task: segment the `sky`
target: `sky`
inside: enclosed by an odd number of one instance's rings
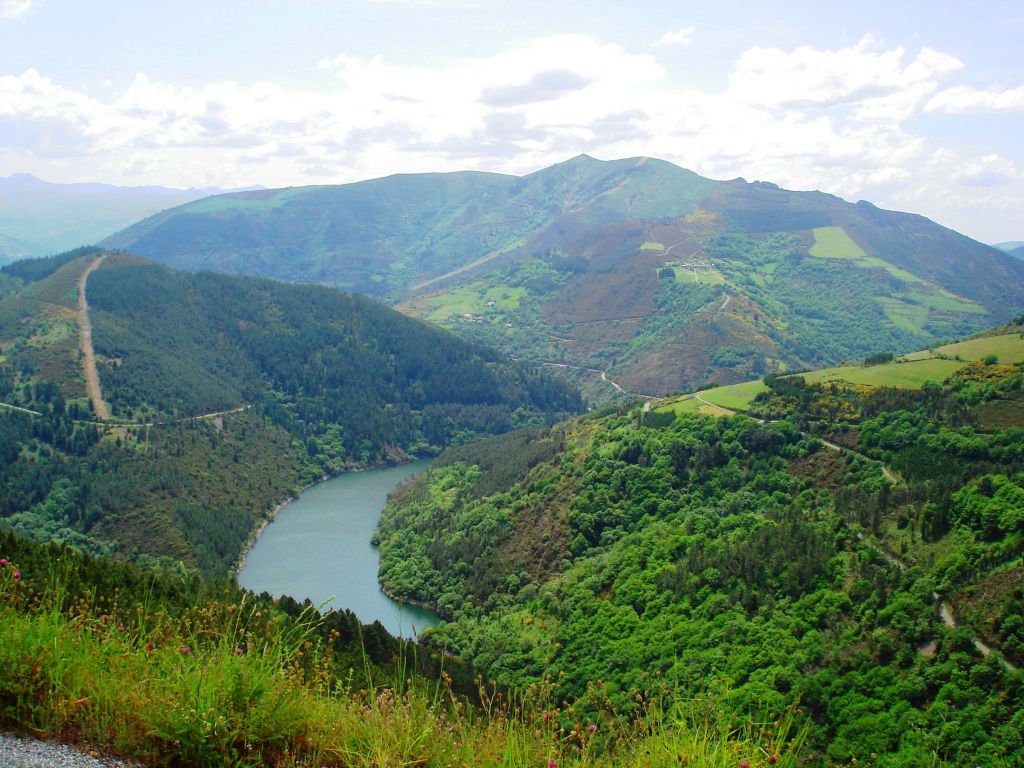
[[[157,3],[117,0],[0,0],[0,176],[26,171],[48,181],[189,187],[289,186],[342,183],[398,173],[476,170],[523,175],[583,153],[605,160],[646,155],[667,160],[711,178],[771,181],[789,189],[819,189],[847,199],[918,213],[987,243],[1024,239],[1024,2],[942,0],[717,2],[678,0],[178,0]]]

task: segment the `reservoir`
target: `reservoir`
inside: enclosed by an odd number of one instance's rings
[[[277,597],[286,594],[300,601],[309,598],[316,607],[329,600],[322,609],[351,610],[366,625],[378,620],[394,635],[410,638],[426,627],[435,625],[439,619],[433,611],[392,600],[382,592],[377,580],[379,559],[377,551],[370,541],[389,492],[401,482],[426,468],[431,460],[425,459],[396,467],[345,473],[311,487],[281,509],[253,546],[237,576],[239,585],[258,594],[265,591]]]

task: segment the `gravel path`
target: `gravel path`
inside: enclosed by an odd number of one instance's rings
[[[101,254],[94,259],[82,273],[77,283],[78,299],[78,321],[80,337],[80,346],[83,356],[83,364],[89,394],[97,420],[105,421],[110,419],[109,408],[103,399],[95,360],[88,306],[86,298],[86,286],[89,275],[98,268],[106,258],[106,254]]]
[[[142,763],[131,763],[87,751],[67,745],[44,742],[29,738],[25,738],[6,733],[0,733],[0,767],[5,768],[144,768]]]

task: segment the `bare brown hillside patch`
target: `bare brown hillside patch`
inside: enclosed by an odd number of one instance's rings
[[[848,467],[847,461],[843,455],[834,450],[822,449],[813,454],[789,461],[789,470],[792,475],[803,480],[809,480],[814,488],[818,490],[824,490],[834,493],[843,488],[845,484],[845,477]]]

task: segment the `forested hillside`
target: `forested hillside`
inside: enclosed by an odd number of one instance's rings
[[[954,374],[915,390],[770,376],[745,415],[715,416],[635,404],[605,410],[558,426],[496,437],[445,453],[426,474],[397,490],[380,524],[381,581],[390,592],[434,604],[450,621],[428,632],[428,642],[471,660],[488,674],[512,686],[546,680],[583,708],[607,700],[620,707],[663,691],[778,712],[798,701],[814,722],[809,742],[832,764],[868,763],[880,766],[1015,765],[1024,760],[1019,734],[1024,727],[1024,623],[1020,610],[1024,591],[1024,438],[1022,365],[985,360],[951,362]]]
[[[324,475],[438,452],[442,447],[533,423],[549,422],[580,410],[579,396],[557,381],[366,299],[325,287],[288,285],[260,279],[181,273],[124,255],[85,249],[58,257],[14,264],[4,270],[8,295],[0,301],[0,342],[5,353],[0,366],[0,484],[4,489],[0,509],[5,525],[34,538],[64,540],[94,553],[177,560],[208,575],[224,574],[261,518],[300,487]],[[88,265],[96,263],[86,293],[102,396],[112,416],[101,419],[86,392],[80,349],[79,280]]]
[[[383,297],[406,312],[574,379],[595,404],[636,393],[660,395],[710,382],[731,383],[774,372],[835,364],[885,349],[906,352],[1003,322],[1024,308],[1024,263],[916,215],[882,210],[864,201],[853,204],[823,193],[788,191],[766,182],[713,181],[663,161],[643,157],[605,162],[581,156],[522,177],[477,173],[400,175],[340,186],[302,187],[222,195],[161,212],[104,242],[180,268],[263,275],[295,281],[329,283]]]

